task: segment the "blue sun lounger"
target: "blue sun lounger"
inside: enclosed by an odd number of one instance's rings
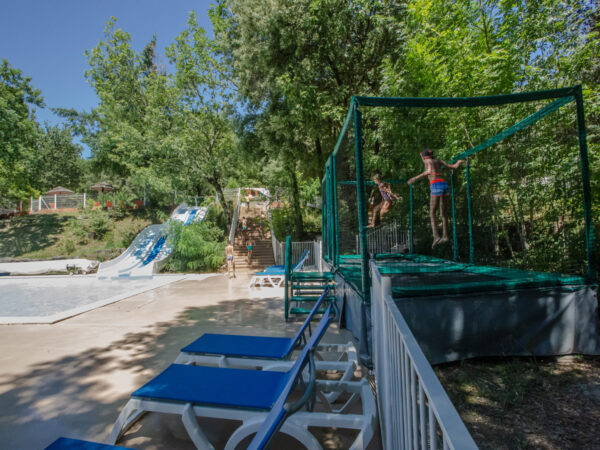
[[[221,367],[252,368],[266,370],[287,371],[295,363],[291,359],[295,350],[300,350],[307,341],[311,331],[311,322],[321,307],[327,295],[327,287],[322,293],[295,336],[291,338],[287,337],[256,336],[206,333],[182,349],[175,362],[181,364],[191,364],[214,365]],[[317,369],[340,372],[342,381],[351,379],[357,366],[357,352],[355,346],[350,342],[346,344],[325,344],[317,346],[318,356],[322,359],[317,362]],[[337,356],[337,360],[322,360],[333,353]],[[334,401],[336,393],[326,395],[329,401]]]
[[[181,415],[183,424],[196,448],[209,449],[214,448],[200,427],[195,417],[207,417],[239,421],[243,423],[232,433],[224,449],[234,449],[241,441],[259,430],[270,414],[283,403],[295,388],[304,386],[304,405],[312,406],[318,391],[343,391],[351,393],[351,398],[347,403],[362,400],[362,414],[347,414],[328,412],[299,411],[286,418],[284,413],[281,432],[292,436],[308,448],[319,448],[319,443],[309,431],[308,427],[332,427],[359,430],[351,449],[365,448],[372,438],[376,419],[376,407],[371,389],[365,379],[359,382],[317,381],[315,375],[314,350],[330,324],[332,307],[330,304],[293,366],[286,372],[279,372],[174,364],[134,392],[119,416],[107,441],[113,445],[145,412],[154,412]],[[321,395],[319,405],[328,410],[331,406]],[[306,383],[302,375],[307,364],[309,368],[309,378]]]
[[[46,446],[45,450],[116,450],[134,450],[134,449],[118,446],[87,441],[76,439],[60,437],[47,447]]]
[[[285,277],[285,266],[281,265],[274,265],[266,268],[264,271],[256,273],[251,280],[248,287],[258,286],[262,286],[279,287],[282,285]],[[305,250],[297,262],[292,268],[292,272],[300,271],[305,263],[310,253],[310,250]]]

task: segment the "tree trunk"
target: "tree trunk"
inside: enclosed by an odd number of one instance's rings
[[[316,138],[315,143],[315,147],[318,160],[319,168],[319,177],[321,181],[324,177],[324,173],[323,169],[325,164],[323,160],[323,157],[322,146],[319,138]]]
[[[211,185],[215,188],[219,202],[222,206],[226,221],[231,226],[232,218],[229,207],[224,197],[224,194],[221,186],[216,179],[210,177],[209,181]]]
[[[301,207],[300,202],[300,197],[297,178],[294,170],[292,169],[289,171],[292,184],[292,212],[296,229],[296,232],[298,239],[302,239],[304,235],[302,215]]]

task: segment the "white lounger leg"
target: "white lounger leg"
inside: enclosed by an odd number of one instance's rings
[[[321,450],[322,448],[316,438],[310,433],[306,427],[299,426],[295,424],[290,424],[289,421],[286,421],[279,432],[286,434],[291,436],[303,444],[308,450]],[[232,435],[225,446],[225,450],[234,450],[239,444],[243,440],[247,437],[257,432],[260,428],[264,420],[264,417],[258,417],[244,422]]]
[[[147,412],[140,408],[140,402],[135,399],[130,399],[119,415],[114,425],[110,435],[107,441],[108,444],[114,445],[125,432],[138,420]]]
[[[184,408],[182,415],[182,421],[191,439],[194,443],[198,449],[214,450],[214,448],[200,428],[197,422],[193,407],[189,402]]]

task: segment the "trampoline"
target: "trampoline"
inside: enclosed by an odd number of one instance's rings
[[[391,281],[391,294],[433,363],[480,355],[515,354],[563,354],[576,352],[595,354],[599,353],[596,266],[587,147],[581,86],[553,90],[472,98],[386,98],[354,97],[335,147],[326,164],[322,184],[323,212],[323,255],[336,275],[338,300],[344,304],[344,323],[361,342],[361,359],[369,365],[371,325],[370,310],[371,282],[369,270],[377,270]],[[465,162],[465,167],[434,174],[448,181],[449,188],[444,219],[445,244],[437,247],[432,217],[430,227],[429,188],[426,183],[411,185],[406,182],[424,169],[416,151],[432,147],[440,159]],[[377,187],[371,179],[376,174],[397,196],[388,212],[376,224]],[[400,232],[409,236],[408,245],[395,238]],[[382,242],[389,250],[375,250]]]

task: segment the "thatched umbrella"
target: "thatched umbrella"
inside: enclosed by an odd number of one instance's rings
[[[115,191],[115,188],[110,184],[106,182],[102,181],[103,182],[96,183],[95,185],[91,186],[91,189],[104,193],[105,192],[110,192]]]
[[[65,195],[74,194],[74,192],[66,188],[59,186],[50,190],[45,193],[47,195]]]

